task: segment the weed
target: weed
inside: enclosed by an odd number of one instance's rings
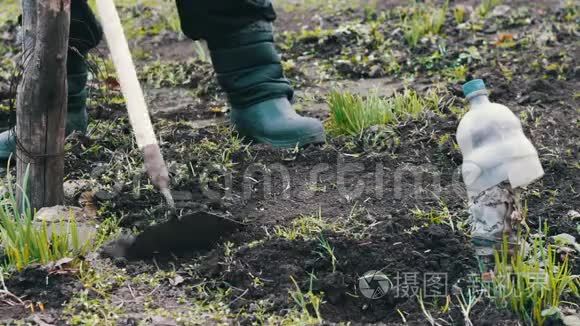
[[[402,93],[397,93],[389,98],[381,98],[373,94],[365,98],[348,92],[341,93],[334,91],[329,94],[328,103],[331,112],[331,116],[329,129],[336,134],[347,134],[353,136],[360,136],[365,129],[375,125],[384,125],[396,123],[402,119],[411,118],[417,118],[421,113],[427,109],[438,110],[438,97],[436,92],[431,92],[427,97],[422,97],[413,90],[406,90]]]
[[[445,22],[446,13],[448,8],[447,2],[442,8],[430,8],[417,6],[413,8],[411,12],[402,19],[402,26],[405,40],[410,47],[415,47],[423,36],[430,34],[433,35],[439,34]]]
[[[348,92],[344,93],[333,92],[329,94],[328,102],[331,112],[331,128],[339,134],[349,134],[355,136],[360,135],[362,131],[374,125],[382,125],[394,122],[396,117],[393,111],[392,103],[388,100],[379,98],[378,96],[372,95],[364,99],[358,95],[354,95]]]
[[[300,31],[292,32],[286,31],[281,34],[282,39],[284,40],[280,45],[284,50],[288,50],[292,48],[299,43],[312,43],[321,42],[327,37],[333,34],[335,32],[332,30],[322,29],[318,27],[314,29],[301,29]]]
[[[417,15],[418,16],[411,16],[411,18],[408,17],[403,21],[404,35],[405,40],[409,46],[414,47],[416,46],[421,38],[425,33],[425,26],[423,21],[421,17]]]
[[[127,274],[122,270],[112,268],[103,266],[96,267],[86,262],[79,263],[79,270],[78,275],[84,289],[76,293],[63,308],[63,315],[68,318],[69,324],[74,325],[116,325],[116,322],[123,311],[120,305],[116,305],[112,303],[111,293],[114,289],[127,282],[128,278]]]
[[[455,119],[460,120],[469,110],[468,106],[457,106],[453,105],[449,107],[449,112],[450,110],[451,114],[455,116]]]
[[[182,86],[190,83],[193,69],[192,63],[185,64],[176,62],[166,62],[156,61],[146,65],[141,69],[139,74],[140,78],[150,85],[157,88],[166,87]]]
[[[315,294],[312,290],[312,285],[314,277],[312,274],[310,280],[310,285],[309,289],[307,293],[303,293],[294,278],[290,277],[295,287],[295,290],[289,290],[289,294],[294,301],[299,307],[301,311],[298,319],[302,322],[299,324],[319,324],[323,321],[320,312],[320,307],[323,302],[322,294]],[[314,316],[310,313],[309,308],[311,308],[314,312]]]
[[[513,70],[509,68],[509,66],[504,65],[499,62],[498,61],[498,65],[502,74],[507,81],[510,82],[513,80],[513,76],[514,74]]]
[[[448,225],[455,232],[455,226],[453,222],[453,217],[448,208],[443,202],[440,202],[440,210],[432,209],[429,211],[425,211],[421,209],[417,208],[411,210],[411,213],[418,219],[422,221],[427,225],[436,224],[443,224]]]
[[[468,289],[468,294],[466,299],[462,291],[455,295],[458,301],[464,320],[465,326],[474,326],[469,317],[470,313],[474,306],[478,303],[484,293],[482,291],[478,296],[474,296],[471,290],[472,289]]]
[[[453,12],[454,19],[456,23],[458,25],[464,22],[465,22],[465,17],[466,11],[465,6],[461,5],[458,5],[454,7]]]
[[[338,263],[338,261],[334,253],[334,249],[327,239],[320,235],[318,239],[319,241],[319,246],[321,250],[322,251],[317,251],[318,255],[322,258],[329,257],[331,261],[333,274],[336,270],[336,266]]]
[[[138,2],[122,0],[117,2],[120,11],[120,15],[127,38],[131,40],[137,38],[158,35],[166,31],[170,31],[178,33],[181,32],[180,23],[176,7],[168,0],[147,0]],[[93,0],[89,1],[94,5]]]
[[[563,20],[566,22],[574,22],[578,17],[578,6],[576,1],[570,0],[566,0],[563,8],[564,12]]]
[[[337,232],[336,225],[331,224],[323,219],[319,210],[319,213],[315,215],[305,215],[293,220],[290,227],[278,226],[275,227],[274,232],[276,236],[284,238],[291,241],[298,239],[313,239],[315,235],[319,235],[323,230],[333,230]]]
[[[87,253],[95,245],[88,239],[83,244],[79,239],[79,234],[75,220],[71,217],[67,223],[63,220],[57,225],[48,226],[44,220],[41,225],[33,222],[33,215],[25,198],[23,205],[18,206],[11,180],[6,181],[8,191],[0,201],[0,242],[4,248],[8,264],[14,266],[17,270],[21,270],[28,265],[34,263],[46,264],[64,257],[73,257]],[[26,193],[26,188],[21,190]]]
[[[577,297],[580,295],[580,280],[578,275],[572,275],[568,257],[564,257],[562,262],[558,262],[557,248],[551,245],[546,245],[543,237],[548,231],[546,226],[542,235],[533,237],[528,254],[529,259],[524,259],[524,253],[520,252],[512,257],[508,253],[508,239],[504,239],[501,251],[494,252],[495,262],[495,274],[491,283],[485,285],[488,292],[498,306],[510,308],[528,322],[543,326],[549,316],[557,314],[565,296],[570,295]]]
[[[449,212],[445,210],[444,211],[440,211],[434,210],[432,209],[428,212],[418,208],[416,208],[411,210],[412,214],[417,218],[421,220],[425,220],[427,223],[432,224],[443,224],[445,220],[449,218]]]
[[[197,40],[193,42],[193,44],[194,50],[196,54],[200,61],[207,63],[211,63],[211,58],[209,52],[209,50],[205,42]]]
[[[417,296],[417,299],[422,312],[425,317],[429,323],[431,326],[441,325],[435,321],[435,319],[431,313],[426,309],[421,291]]]
[[[11,21],[16,22],[18,15],[20,11],[20,1],[14,0],[3,0],[2,5],[2,10],[0,13],[0,25],[3,25],[7,23],[5,22]]]
[[[460,65],[458,66],[449,68],[443,71],[443,75],[448,78],[448,81],[453,83],[458,82],[462,82],[466,80],[467,74],[469,72],[469,68],[465,65]]]
[[[191,157],[198,161],[206,161],[211,163],[209,164],[217,164],[227,170],[231,170],[234,166],[233,157],[235,153],[245,153],[247,156],[251,154],[249,145],[243,142],[243,139],[236,135],[231,128],[224,126],[216,126],[214,132],[219,135],[228,135],[230,136],[215,140],[206,138],[205,138],[193,147],[188,149],[192,153]]]
[[[312,192],[315,193],[326,193],[327,191],[327,186],[325,185],[320,185],[317,183],[312,182],[312,183],[307,184],[307,189]]]
[[[399,309],[396,310],[398,314],[399,314],[401,318],[403,323],[406,324],[407,324],[407,321],[405,317],[404,312]]]
[[[65,307],[63,311],[64,316],[68,316],[68,320],[71,325],[116,325],[119,317],[122,311],[119,306],[115,306],[108,300],[93,297],[90,295],[88,290],[82,290],[77,296],[73,297],[69,303]]]
[[[481,2],[476,9],[476,13],[481,17],[484,18],[497,6],[499,5],[504,1],[500,0],[482,0]]]

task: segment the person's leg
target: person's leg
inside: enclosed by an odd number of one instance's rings
[[[85,59],[87,53],[98,45],[102,38],[102,31],[100,26],[86,1],[82,0],[76,0],[71,2],[71,18],[69,40],[69,47],[67,65],[68,101],[66,131],[67,135],[75,131],[85,133],[88,125],[88,116],[86,110],[87,93],[86,88],[88,69]],[[0,134],[0,160],[6,160],[16,150],[16,145],[15,134],[13,129]]]
[[[289,104],[294,92],[284,76],[280,57],[275,48],[273,41],[272,21],[276,18],[271,2],[267,0],[206,0],[200,1],[176,0],[183,32],[192,39],[203,39],[207,41],[218,82],[227,94],[231,107],[231,119],[238,132],[249,140],[262,143],[268,143],[280,147],[287,147],[324,142],[324,133],[321,122],[315,119],[302,117],[297,114]]]
[[[88,125],[88,116],[86,111],[87,93],[86,86],[88,75],[88,67],[86,61],[86,56],[89,51],[98,46],[102,38],[103,33],[101,27],[94,14],[86,2],[86,0],[76,0],[71,2],[71,19],[69,39],[69,48],[67,60],[68,104],[68,112],[66,130],[67,135],[75,131],[85,133]]]

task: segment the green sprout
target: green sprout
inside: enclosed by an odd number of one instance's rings
[[[74,257],[86,254],[94,245],[90,239],[83,242],[79,239],[79,233],[76,222],[72,216],[67,222],[63,220],[50,226],[44,220],[41,224],[33,222],[33,214],[30,208],[27,198],[24,198],[22,205],[18,205],[12,184],[8,176],[7,187],[8,191],[0,200],[0,243],[4,249],[8,265],[13,266],[20,271],[28,265],[35,263],[46,264],[67,257]],[[28,169],[23,184],[27,184]],[[26,188],[20,190],[26,193]]]
[[[544,325],[550,316],[558,316],[560,305],[567,302],[562,301],[567,294],[577,298],[580,294],[580,279],[578,275],[573,275],[568,256],[564,256],[561,262],[556,247],[545,243],[541,236],[535,236],[531,242],[531,246],[527,251],[527,255],[521,250],[512,255],[509,254],[509,246],[507,237],[503,241],[501,250],[494,253],[495,267],[495,273],[491,283],[485,285],[487,290],[498,306],[508,308],[522,317],[525,321],[539,325]],[[544,227],[543,235],[547,234],[547,227]]]
[[[385,125],[398,123],[399,121],[410,118],[416,118],[427,109],[438,110],[439,98],[437,94],[433,91],[423,97],[413,90],[406,90],[402,93],[395,93],[391,98],[383,98],[372,94],[364,98],[361,96],[352,94],[348,92],[341,93],[336,91],[331,92],[328,98],[328,102],[331,113],[330,124],[329,129],[336,134],[345,134],[353,136],[360,136],[365,129],[375,125]]]
[[[338,261],[334,253],[334,249],[327,239],[320,235],[319,239],[318,237],[319,243],[319,247],[322,251],[317,251],[318,255],[322,258],[325,259],[323,258],[329,257],[331,261],[333,274],[336,270],[336,266],[338,262]]]

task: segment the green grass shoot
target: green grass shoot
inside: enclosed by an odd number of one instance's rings
[[[580,279],[578,275],[573,275],[569,263],[568,255],[561,261],[555,247],[546,243],[541,237],[534,237],[526,259],[522,253],[514,255],[508,255],[508,243],[507,239],[503,241],[502,250],[494,254],[496,270],[493,280],[487,289],[495,302],[501,307],[508,308],[522,317],[526,321],[538,325],[544,325],[549,317],[558,313],[563,299],[566,295],[577,298],[580,294]]]
[[[483,18],[485,18],[494,8],[502,3],[502,0],[482,0],[480,4],[477,6],[476,11],[479,16]]]
[[[0,198],[0,245],[3,247],[6,263],[20,271],[27,266],[34,263],[45,264],[67,257],[73,258],[86,253],[91,249],[93,244],[88,240],[83,243],[79,239],[79,234],[76,223],[73,218],[49,225],[45,222],[39,223],[33,222],[33,215],[30,209],[26,198],[18,205],[13,187],[8,177],[6,184],[8,190],[4,196]]]
[[[335,91],[330,93],[328,99],[331,115],[329,125],[330,131],[339,135],[344,134],[354,136],[360,136],[365,129],[375,125],[385,125],[397,123],[403,119],[416,118],[427,109],[437,110],[438,102],[438,98],[434,91],[424,98],[412,90],[406,90],[402,93],[397,93],[389,98],[382,98],[375,95],[371,95],[364,97],[347,92],[342,93]]]
[[[448,4],[446,3],[442,8],[419,6],[415,6],[402,20],[403,35],[405,40],[410,47],[416,47],[423,36],[430,35],[435,35],[440,34],[442,28],[445,22],[446,16],[448,9]]]

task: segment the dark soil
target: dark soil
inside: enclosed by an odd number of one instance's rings
[[[24,302],[26,306],[23,306],[13,299],[11,305],[0,305],[0,309],[2,320],[11,319],[19,319],[24,318],[29,315],[31,311],[54,310],[62,309],[63,303],[67,302],[75,292],[79,291],[82,287],[77,277],[69,273],[59,273],[59,271],[51,271],[44,267],[36,265],[33,265],[10,277],[6,282],[6,286],[12,294]]]
[[[321,308],[324,319],[332,322],[351,321],[360,322],[399,321],[400,317],[392,309],[399,304],[408,300],[395,290],[379,300],[370,301],[362,296],[354,297],[349,293],[356,293],[357,280],[370,270],[380,270],[391,277],[412,271],[422,274],[434,271],[446,271],[449,284],[453,284],[466,271],[476,266],[470,249],[464,243],[463,237],[438,226],[430,227],[420,236],[394,236],[391,228],[385,225],[369,238],[361,241],[356,241],[334,234],[324,234],[325,238],[334,246],[336,256],[340,258],[334,273],[328,261],[323,259],[313,250],[317,245],[318,240],[308,241],[289,241],[281,240],[271,241],[253,248],[241,247],[234,257],[234,261],[226,270],[216,262],[214,266],[209,265],[204,273],[243,288],[252,288],[252,280],[249,274],[268,280],[263,287],[249,291],[236,305],[241,307],[261,298],[266,297],[276,298],[274,309],[281,311],[288,308],[291,303],[286,296],[287,290],[293,286],[290,277],[304,281],[299,285],[303,288],[309,288],[309,273],[316,272],[317,278],[312,285],[313,290],[324,292],[328,302]],[[423,288],[423,279],[419,278],[416,287]],[[385,317],[385,311],[393,311]],[[279,267],[272,269],[271,265]]]

